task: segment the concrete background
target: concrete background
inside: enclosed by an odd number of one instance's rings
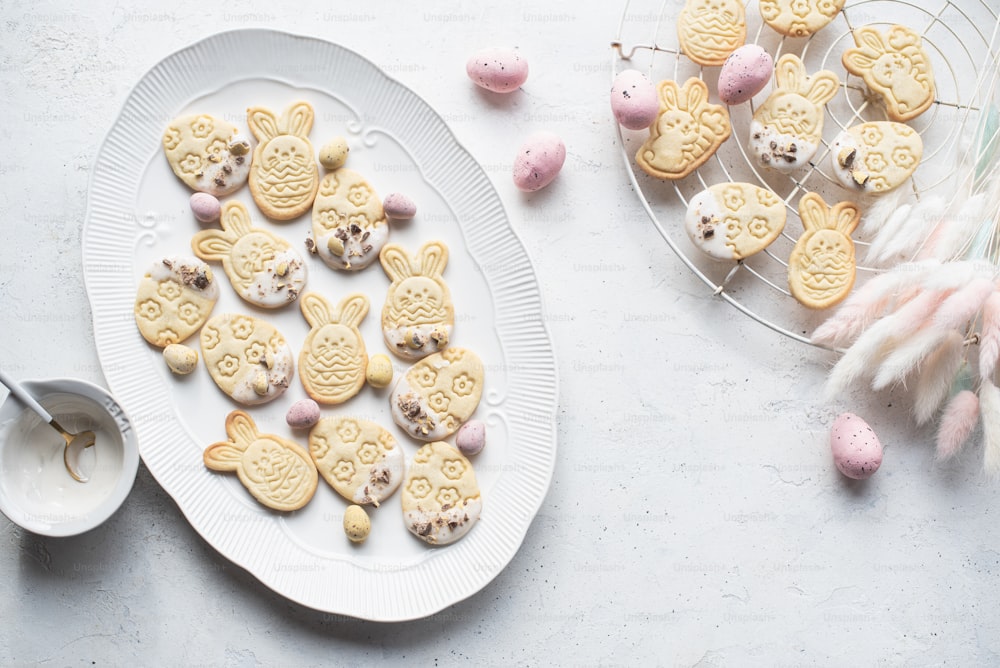
[[[125,506],[105,525],[80,537],[54,540],[31,535],[0,516],[0,662],[5,665],[309,665],[317,664],[619,665],[984,665],[1000,663],[1000,555],[995,527],[997,485],[982,479],[978,447],[944,467],[933,460],[933,431],[912,426],[904,391],[860,392],[829,405],[819,397],[830,355],[780,337],[713,298],[666,247],[642,211],[622,163],[607,100],[619,3],[515,2],[490,4],[297,2],[294,12],[272,2],[76,3],[6,0],[0,8],[0,218],[5,239],[0,246],[0,365],[19,378],[71,375],[103,384],[83,285],[79,243],[93,157],[132,85],[163,56],[219,30],[266,26],[337,41],[374,61],[433,105],[488,172],[535,263],[560,369],[559,456],[550,492],[518,555],[500,576],[480,593],[426,620],[386,625],[327,615],[282,599],[205,544],[144,467]],[[847,408],[867,418],[887,448],[882,470],[866,484],[847,481],[832,466],[826,439],[834,416]],[[538,128],[561,133],[570,152],[563,173],[550,188],[528,197],[515,190],[507,174],[517,139]],[[475,49],[494,44],[518,45],[532,66],[525,90],[500,101],[477,91],[464,76],[464,61]]]

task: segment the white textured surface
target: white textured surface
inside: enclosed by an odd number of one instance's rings
[[[611,40],[622,8],[616,2],[589,9],[574,3],[488,5],[305,2],[295,15],[258,1],[222,6],[187,1],[136,9],[109,1],[78,5],[7,1],[0,8],[0,76],[3,98],[0,210],[7,239],[0,247],[0,364],[21,378],[70,375],[102,383],[81,276],[79,233],[94,154],[134,82],[160,58],[217,30],[257,25],[332,39],[368,57],[432,104],[488,172],[535,263],[560,366],[559,454],[553,486],[520,551],[505,571],[479,594],[427,620],[387,626],[313,612],[283,599],[210,549],[144,469],[123,510],[100,529],[75,539],[39,539],[0,519],[3,552],[0,561],[0,663],[258,665],[390,662],[497,664],[832,665],[988,665],[1000,662],[1000,559],[991,512],[998,488],[982,479],[977,448],[945,467],[934,464],[930,430],[911,427],[903,391],[856,395],[828,406],[818,396],[829,357],[775,335],[712,298],[667,249],[634,198],[618,154],[608,104]],[[847,482],[833,469],[826,442],[828,426],[842,408],[857,412],[876,429],[887,449],[882,470],[865,485]],[[509,182],[512,146],[538,128],[561,133],[569,151],[564,171],[549,189],[525,197]],[[488,44],[519,45],[533,68],[524,91],[498,100],[474,89],[463,73],[467,55]]]

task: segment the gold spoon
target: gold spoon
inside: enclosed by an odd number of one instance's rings
[[[0,382],[10,390],[13,395],[38,415],[61,435],[66,442],[64,453],[64,464],[67,470],[74,479],[82,483],[88,482],[89,476],[80,468],[80,456],[84,450],[93,446],[96,438],[95,433],[89,430],[74,434],[67,431],[19,384],[0,369]]]

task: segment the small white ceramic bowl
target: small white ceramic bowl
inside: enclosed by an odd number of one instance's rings
[[[83,533],[101,524],[121,506],[133,486],[139,462],[137,437],[129,419],[117,402],[104,388],[75,378],[22,381],[21,383],[68,432],[94,430],[96,437],[88,482],[82,484],[71,477],[62,460],[65,442],[60,435],[11,394],[0,406],[0,510],[13,522],[34,533],[50,536],[68,536]]]

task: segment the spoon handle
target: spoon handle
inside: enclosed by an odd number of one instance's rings
[[[53,419],[51,415],[18,383],[0,369],[0,382],[10,390],[12,394],[29,408],[36,413],[47,423],[52,423]]]

